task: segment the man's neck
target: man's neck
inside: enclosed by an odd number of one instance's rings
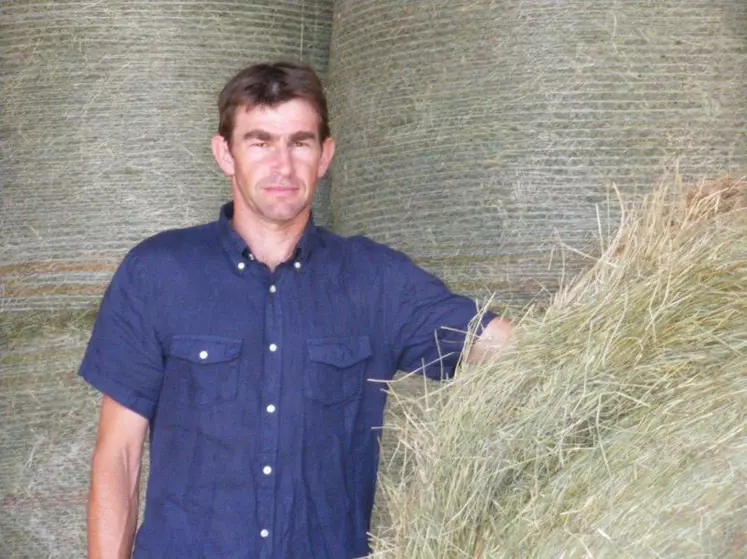
[[[255,259],[265,264],[273,271],[281,264],[292,257],[308,224],[310,214],[307,210],[290,222],[279,224],[251,216],[234,215],[233,227],[247,244],[251,253]]]

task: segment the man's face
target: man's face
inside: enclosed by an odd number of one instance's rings
[[[278,225],[286,225],[297,220],[306,221],[310,212],[311,202],[318,181],[326,172],[334,152],[334,143],[330,137],[322,143],[319,136],[319,117],[311,104],[304,100],[296,99],[271,107],[255,107],[248,110],[237,108],[232,139],[230,146],[220,137],[215,137],[213,146],[217,161],[226,175],[231,177],[236,210],[235,219],[251,218]]]

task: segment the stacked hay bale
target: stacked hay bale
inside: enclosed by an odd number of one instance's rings
[[[469,2],[429,2],[336,0],[330,72],[330,106],[339,147],[333,177],[333,217],[335,228],[344,234],[363,233],[403,250],[458,291],[480,297],[496,293],[496,304],[521,304],[537,296],[554,292],[563,275],[575,269],[552,252],[558,241],[582,249],[598,232],[595,205],[605,202],[611,182],[628,196],[647,190],[675,158],[682,158],[680,173],[694,179],[747,165],[747,4],[739,0],[713,0],[516,2],[504,0],[473,0]]]
[[[94,318],[94,312],[77,310],[0,315],[0,344],[3,348],[0,363],[0,557],[82,557],[85,553],[85,507],[92,446],[95,439],[98,396],[83,386],[76,373]]]
[[[3,3],[0,9],[0,81],[3,109],[0,113],[0,134],[3,138],[0,163],[3,170],[2,209],[0,216],[0,277],[4,309],[85,307],[98,300],[118,260],[134,243],[160,230],[215,219],[219,205],[229,197],[231,190],[212,159],[209,140],[217,131],[217,96],[224,82],[247,63],[279,58],[306,59],[325,74],[330,31],[331,0],[233,3],[229,1],[139,2],[54,2],[19,0]]]
[[[0,237],[0,557],[84,557],[85,500],[97,417],[98,398],[76,375],[95,307],[119,260],[132,245],[156,231],[214,219],[221,203],[231,195],[227,183],[211,159],[210,139],[217,129],[217,96],[225,80],[248,63],[277,59],[303,59],[325,74],[331,25],[332,0],[274,1],[91,2],[12,0],[0,4]],[[324,195],[316,212],[321,221],[327,220]]]
[[[332,192],[334,228],[344,234],[362,233],[405,251],[423,266],[443,278],[454,290],[483,299],[493,295],[497,310],[520,308],[529,300],[547,299],[564,279],[580,271],[587,263],[573,252],[558,252],[559,243],[587,253],[601,230],[606,235],[617,224],[612,183],[630,200],[645,191],[679,158],[681,175],[693,179],[747,166],[747,3],[737,0],[649,1],[582,0],[530,2],[487,0],[422,2],[335,0],[329,88],[333,130],[338,142]],[[385,432],[383,460],[388,464],[395,437]],[[399,385],[411,394],[423,391],[418,379]],[[406,413],[393,403],[393,416]]]
[[[638,208],[628,208],[619,231],[591,270],[557,294],[546,313],[526,316],[517,346],[500,360],[461,369],[456,378],[424,399],[409,399],[405,404],[416,413],[394,418],[405,468],[383,472],[381,494],[389,513],[389,525],[379,527],[376,556],[417,558],[584,557],[699,557],[740,558],[747,556],[747,231],[747,181],[724,180],[702,186],[684,196],[675,188],[661,188]]]

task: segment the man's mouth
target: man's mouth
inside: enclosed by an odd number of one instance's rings
[[[294,186],[276,185],[271,185],[263,188],[271,194],[282,195],[286,195],[293,194],[298,191],[298,188]]]

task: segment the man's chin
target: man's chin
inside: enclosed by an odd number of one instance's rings
[[[307,207],[276,207],[278,206],[269,208],[262,212],[263,216],[267,219],[279,223],[289,223],[298,220],[306,220],[308,217]]]

